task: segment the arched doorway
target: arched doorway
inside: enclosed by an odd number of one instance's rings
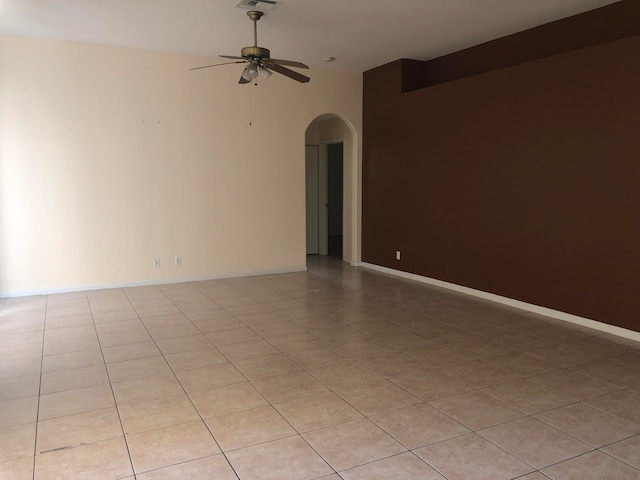
[[[308,127],[305,134],[306,152],[306,194],[307,254],[316,255],[333,255],[353,264],[359,263],[359,193],[358,189],[359,175],[357,164],[356,146],[352,127],[338,115],[328,114],[317,117]]]

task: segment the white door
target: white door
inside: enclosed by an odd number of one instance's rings
[[[317,146],[306,146],[306,157],[305,161],[306,181],[306,254],[319,254],[319,158]]]

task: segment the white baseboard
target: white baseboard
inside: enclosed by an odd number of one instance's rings
[[[636,341],[640,341],[640,332],[627,329],[567,313],[505,297],[498,295],[423,276],[389,268],[361,261],[360,266],[366,268],[388,274],[451,290],[461,293],[491,301],[534,313],[565,321]]]
[[[88,285],[24,291],[4,292],[0,292],[0,298],[8,298],[30,296],[55,294],[106,289],[123,288],[181,283],[193,282],[255,276],[302,272],[307,271],[306,265],[281,269],[227,273],[205,276],[190,277],[148,280],[136,282],[123,282],[107,284],[100,284]]]

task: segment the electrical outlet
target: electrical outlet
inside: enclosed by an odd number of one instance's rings
[[[401,254],[400,250],[397,250],[396,253],[396,260],[400,260],[401,258]]]
[[[153,262],[153,264],[154,268],[159,268],[160,266],[160,258],[155,258]]]
[[[175,266],[182,266],[182,261],[181,257],[175,257]]]

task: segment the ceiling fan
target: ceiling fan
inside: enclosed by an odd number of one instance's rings
[[[276,59],[270,58],[270,49],[257,46],[257,21],[263,16],[263,12],[259,11],[249,11],[247,14],[254,24],[254,42],[253,46],[245,47],[241,49],[241,56],[220,55],[220,57],[237,60],[236,61],[197,67],[190,69],[194,70],[236,63],[247,63],[243,72],[239,80],[239,84],[244,84],[249,83],[260,75],[267,79],[274,71],[301,83],[309,82],[310,78],[285,67],[287,66],[308,69],[309,67],[302,63],[294,61]]]

